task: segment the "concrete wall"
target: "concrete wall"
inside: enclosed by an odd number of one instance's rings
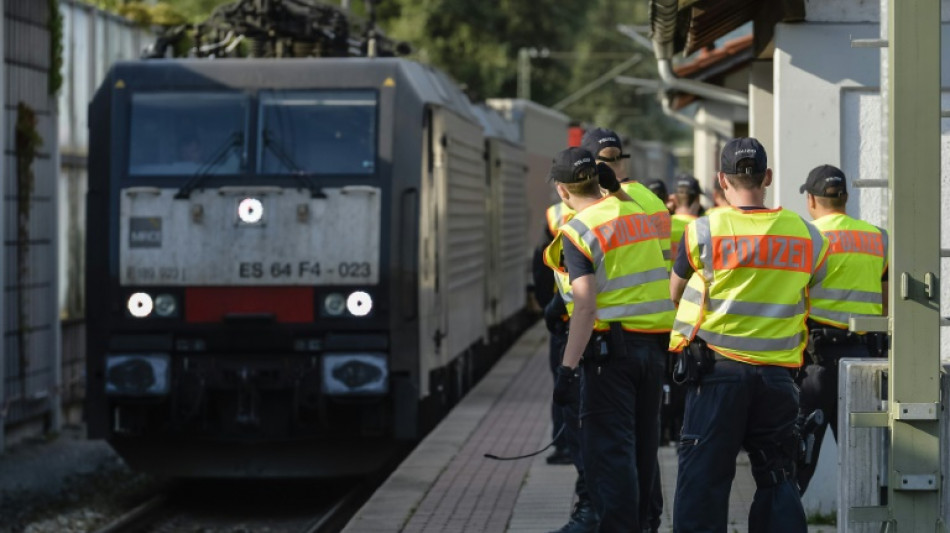
[[[3,286],[0,322],[3,326],[4,337],[0,377],[3,381],[0,415],[8,443],[21,435],[41,431],[56,431],[60,423],[60,377],[56,261],[57,239],[56,231],[57,167],[58,154],[56,101],[48,92],[50,57],[49,4],[33,0],[3,0],[4,26],[3,75],[5,84],[4,105],[4,200],[0,209],[3,222],[4,246]],[[32,164],[33,178],[32,191],[24,204],[18,201],[17,161],[15,127],[19,103],[29,105],[37,119],[36,130],[43,141]],[[19,232],[21,225],[28,231],[24,239]]]
[[[875,119],[869,116],[865,124],[845,123],[843,102],[845,93],[862,89],[876,91],[879,83],[880,50],[870,48],[850,48],[850,38],[877,38],[878,28],[877,24],[780,24],[776,26],[773,81],[774,85],[774,143],[772,162],[775,173],[774,198],[776,204],[794,210],[807,217],[804,197],[798,190],[811,168],[826,163],[841,167],[849,178],[876,179],[882,176],[865,173],[866,169],[846,165],[843,156],[846,135],[859,135],[858,139],[848,139],[861,145],[860,134],[880,129],[880,115]],[[858,195],[852,195],[847,208],[855,215],[861,217]]]
[[[697,123],[707,127],[694,129],[693,175],[700,183],[704,193],[711,197],[714,177],[719,169],[721,147],[732,137],[721,134],[727,131],[735,134],[736,125],[743,125],[749,122],[749,111],[745,108],[710,100],[700,100],[697,104],[697,108],[694,118]]]
[[[772,161],[776,172],[775,203],[807,216],[803,196],[797,191],[810,169],[820,164],[829,163],[841,167],[850,179],[884,179],[886,167],[882,154],[886,148],[883,135],[883,111],[880,91],[880,50],[875,48],[851,48],[850,39],[873,39],[879,36],[878,23],[815,23],[811,24],[779,24],[776,29],[776,49],[774,62],[775,106],[775,156]],[[888,197],[884,189],[860,189],[852,192],[848,207],[849,213],[878,225],[887,226]],[[942,159],[941,178],[943,185],[942,205],[950,207],[950,156]],[[942,54],[942,85],[950,88],[950,54]],[[950,362],[950,333],[944,328],[941,341],[942,360]],[[944,154],[950,155],[950,123],[944,118],[942,129]],[[950,221],[945,217],[942,222],[942,248],[950,248]],[[942,316],[950,316],[950,289],[943,283]],[[942,38],[945,48],[950,47],[950,24],[945,23]],[[942,260],[942,276],[950,276],[950,258]],[[950,107],[945,93],[944,108]]]
[[[794,210],[807,217],[803,196],[798,189],[812,167],[826,162],[843,168],[849,179],[886,179],[884,103],[880,94],[881,74],[881,50],[876,48],[851,48],[850,39],[877,39],[880,34],[878,0],[870,2],[845,1],[809,2],[808,20],[832,20],[837,22],[817,22],[801,24],[779,24],[776,28],[773,78],[774,88],[774,144],[771,161],[776,176],[773,204]],[[833,443],[826,439],[822,463],[803,502],[809,512],[826,512],[836,504],[837,472],[833,463],[825,463],[826,457],[835,457]],[[886,189],[851,189],[848,207],[849,213],[880,226],[887,226],[888,198]],[[950,207],[950,121],[942,119],[942,143],[944,156],[941,163],[942,207]],[[942,361],[950,363],[950,328],[944,327],[941,336]],[[942,285],[941,315],[950,317],[950,283]],[[941,220],[941,248],[950,248],[950,216]],[[942,61],[942,85],[950,88],[950,54],[944,53]],[[950,273],[950,257],[942,260],[941,269],[945,280]],[[950,25],[944,24],[943,48],[950,46]],[[944,93],[943,109],[950,109],[950,98]],[[841,23],[840,20],[873,22]]]

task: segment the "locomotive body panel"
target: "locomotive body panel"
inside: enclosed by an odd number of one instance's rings
[[[119,270],[121,286],[200,286],[375,285],[379,283],[380,248],[381,189],[369,186],[349,186],[322,189],[321,197],[312,198],[311,191],[276,187],[235,187],[196,191],[186,200],[175,200],[175,189],[124,188],[120,195]]]

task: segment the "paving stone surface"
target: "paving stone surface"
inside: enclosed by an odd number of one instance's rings
[[[547,361],[547,333],[539,323],[527,332],[453,411],[413,452],[348,524],[343,533],[405,532],[410,533],[474,532],[544,533],[556,530],[567,522],[574,501],[573,490],[576,473],[572,466],[546,465],[544,453],[531,459],[499,462],[483,458],[485,453],[507,456],[524,454],[546,445],[551,435],[550,400],[552,383]],[[755,491],[747,456],[740,453],[730,501],[728,533],[746,532],[748,510]],[[664,508],[660,532],[672,532],[671,511],[676,479],[677,461],[675,446],[662,446],[659,452]],[[808,533],[833,533],[835,526],[811,526]]]

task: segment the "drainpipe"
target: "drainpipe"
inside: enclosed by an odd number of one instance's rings
[[[672,69],[670,59],[657,59],[657,65],[660,78],[664,88],[692,94],[708,99],[748,108],[749,102],[748,95],[741,92],[711,84],[689,79],[677,78]]]
[[[732,138],[733,132],[713,125],[701,124],[693,118],[685,114],[671,108],[670,103],[670,99],[663,94],[661,97],[662,111],[669,117],[695,129],[703,130],[713,132],[725,138]]]
[[[705,98],[743,107],[748,107],[749,103],[748,95],[734,90],[707,83],[686,79],[678,78],[672,70],[671,61],[673,54],[673,40],[676,27],[678,8],[678,0],[652,0],[652,7],[654,12],[653,23],[653,49],[657,62],[658,71],[663,88],[667,91],[672,90],[693,94]],[[662,97],[664,110],[672,110],[669,105],[668,98],[664,93]]]

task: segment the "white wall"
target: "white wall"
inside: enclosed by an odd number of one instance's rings
[[[774,198],[777,205],[794,210],[807,217],[804,198],[798,189],[811,169],[821,164],[832,164],[841,168],[849,178],[878,179],[881,175],[862,175],[859,168],[848,167],[843,160],[843,92],[870,87],[876,91],[879,83],[880,50],[872,48],[850,48],[850,38],[876,39],[879,30],[877,24],[778,24],[775,32],[774,77],[774,143],[771,164],[775,172]],[[848,206],[853,215],[860,216],[858,198],[853,194]],[[880,128],[880,115],[863,126],[871,129]],[[861,129],[849,126],[850,131]]]
[[[780,24],[776,26],[773,80],[774,84],[774,145],[769,162],[775,171],[774,204],[794,210],[807,217],[803,197],[798,190],[811,168],[824,163],[839,166],[850,179],[886,179],[885,159],[881,158],[884,145],[882,98],[879,92],[881,52],[878,48],[851,48],[851,39],[877,39],[881,33],[878,23],[825,23]],[[878,0],[869,2],[836,0],[808,3],[808,19],[875,20],[879,12]],[[885,189],[851,189],[848,213],[880,226],[887,225],[888,197]],[[837,470],[821,465],[803,502],[808,512],[827,512],[836,499]],[[950,210],[950,119],[942,120],[943,159],[941,164],[942,208]],[[943,328],[941,339],[942,361],[950,362],[950,328]],[[950,283],[942,285],[941,316],[950,316]],[[941,248],[950,248],[950,216],[941,220]],[[942,85],[950,88],[950,53],[944,53],[942,60]],[[950,260],[944,259],[941,267],[943,279],[950,279]],[[950,46],[950,25],[945,24],[942,39],[945,48]],[[829,447],[822,452],[822,462],[836,454],[835,447]],[[950,97],[945,92],[943,108],[950,109]]]

